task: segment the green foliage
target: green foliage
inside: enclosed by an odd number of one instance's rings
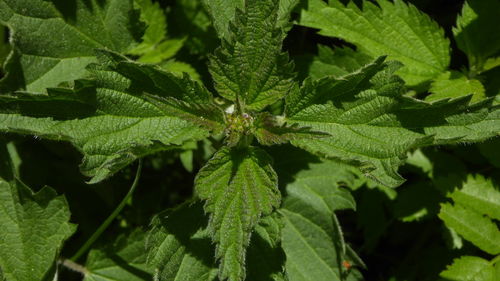
[[[101,249],[94,249],[90,251],[85,264],[86,271],[84,281],[94,281],[127,280],[134,281],[147,280],[151,279],[152,271],[146,264],[146,254],[144,251],[145,233],[140,230],[136,230],[125,237],[125,235],[118,237],[116,241],[113,245],[106,246]]]
[[[366,172],[385,185],[392,186],[400,185],[403,180],[397,173],[397,168],[402,162],[408,150],[422,145],[452,143],[458,141],[476,141],[497,135],[499,130],[496,113],[484,111],[480,106],[478,111],[474,112],[474,106],[466,106],[471,97],[453,100],[447,103],[428,104],[403,96],[404,90],[403,82],[392,74],[399,65],[383,63],[383,58],[379,58],[372,64],[368,65],[351,75],[340,78],[326,77],[311,84],[306,80],[301,90],[293,93],[287,99],[287,119],[291,122],[331,134],[327,137],[318,139],[292,141],[292,143],[309,151],[331,158],[339,159],[359,166]],[[441,125],[447,123],[446,128]]]
[[[245,280],[245,253],[250,241],[250,234],[262,215],[269,215],[274,209],[279,206],[280,196],[277,186],[277,176],[270,164],[271,159],[265,152],[256,148],[250,147],[245,149],[229,148],[219,150],[199,172],[195,181],[195,190],[200,198],[206,200],[205,211],[211,214],[208,227],[213,240],[217,243],[216,257],[221,260],[219,275],[221,279],[238,280]]]
[[[460,189],[458,189],[449,195],[456,203],[453,207],[451,204],[443,204],[439,216],[446,224],[450,228],[454,229],[458,233],[484,251],[494,255],[500,254],[500,230],[490,218],[495,219],[499,219],[498,208],[500,196],[500,192],[497,187],[494,187],[492,182],[480,176],[474,177],[470,176]],[[488,215],[489,217],[483,216]]]
[[[55,265],[54,261],[61,249],[62,243],[74,233],[76,227],[69,223],[70,212],[66,199],[62,196],[58,196],[52,188],[45,187],[33,195],[31,190],[22,183],[18,181],[7,182],[0,178],[0,226],[2,230],[0,234],[0,265],[2,273],[7,280],[20,281],[49,279]]]
[[[283,215],[285,223],[282,233],[282,244],[287,257],[285,264],[288,280],[345,280],[345,276],[355,274],[342,267],[342,262],[347,261],[352,264],[359,265],[357,260],[353,261],[349,254],[349,246],[345,244],[339,222],[333,212],[344,209],[355,209],[356,205],[349,191],[340,187],[338,183],[352,184],[356,176],[348,166],[342,166],[335,162],[326,162],[310,165],[308,170],[301,171],[295,176],[295,180],[286,187],[287,196],[280,211]]]
[[[476,102],[485,98],[485,91],[483,86],[479,80],[473,79],[469,79],[461,73],[457,72],[445,72],[436,78],[432,84],[430,90],[431,94],[426,97],[426,101],[434,101],[447,98],[456,98],[462,96],[468,95],[472,95],[472,102]]]
[[[301,15],[300,24],[309,27],[320,29],[319,34],[327,36],[338,37],[354,44],[364,52],[372,56],[388,55],[390,59],[401,61],[405,65],[398,73],[409,85],[414,86],[434,78],[448,67],[450,58],[449,51],[449,42],[444,36],[442,29],[426,15],[422,13],[412,5],[399,0],[392,2],[385,0],[376,1],[379,6],[364,0],[362,10],[351,1],[346,7],[337,0],[329,1],[329,6],[320,0],[309,0],[309,10],[303,10]]]
[[[451,280],[496,280],[497,272],[494,265],[498,263],[500,251],[500,231],[495,223],[492,219],[499,220],[500,189],[494,185],[492,181],[481,176],[473,176],[469,175],[466,182],[464,182],[462,187],[453,191],[449,196],[454,201],[455,205],[447,204],[441,206],[441,210],[439,216],[447,226],[455,231],[465,239],[471,242],[482,250],[490,254],[498,256],[494,260],[489,261],[479,257],[471,256],[463,256],[453,261],[453,263],[440,275]]]
[[[344,76],[356,71],[366,65],[372,62],[372,58],[364,53],[355,51],[348,47],[332,49],[326,46],[318,45],[318,55],[314,57],[312,62],[309,67],[308,71],[308,75],[314,80],[322,78],[325,76],[332,75],[338,77]]]
[[[28,132],[44,138],[70,141],[82,151],[85,157],[81,166],[82,172],[92,178],[92,183],[101,181],[138,158],[148,154],[167,149],[171,146],[180,145],[187,140],[200,139],[208,135],[208,130],[202,128],[194,122],[190,122],[177,117],[172,111],[182,111],[185,118],[200,119],[193,114],[198,114],[202,108],[194,108],[184,102],[191,101],[209,102],[211,98],[209,94],[203,87],[187,78],[180,78],[148,65],[143,66],[126,60],[112,53],[102,52],[101,65],[91,65],[89,69],[95,77],[94,82],[76,81],[74,89],[48,89],[48,95],[20,95],[16,97],[5,97],[0,101],[2,110],[0,130],[10,132]],[[160,93],[164,98],[149,99],[146,93]],[[142,82],[145,75],[149,75],[149,85]],[[202,123],[211,122],[203,119]],[[111,71],[121,69],[118,73]],[[202,106],[209,107],[210,103]],[[213,113],[217,114],[216,108]]]
[[[467,56],[469,60],[469,64],[471,68],[477,71],[485,70],[487,57],[498,56],[500,51],[500,37],[495,26],[497,25],[500,14],[500,3],[495,0],[480,1],[476,0],[467,0],[464,4],[460,15],[457,19],[457,26],[453,29],[453,33],[457,42],[458,46]]]
[[[434,2],[393,0],[362,1],[284,0],[176,0],[0,0],[0,31],[0,61],[6,60],[0,74],[0,280],[99,280],[320,281],[403,280],[407,281],[454,280],[494,280],[500,270],[500,192],[498,188],[498,138],[500,131],[499,83],[500,51],[498,42],[496,0],[465,1],[453,32],[457,44],[450,44],[444,33],[452,29],[449,19],[458,16],[446,10],[447,19],[418,10],[434,11]],[[140,165],[130,191],[120,189],[134,178],[130,164],[140,158]],[[70,221],[80,224],[76,232]],[[458,56],[457,47],[467,55]]]
[[[13,53],[6,64],[7,75],[1,80],[0,87],[1,92],[23,89],[36,92],[41,92],[50,87],[56,87],[62,82],[74,80],[86,76],[85,67],[90,63],[95,61],[94,50],[98,48],[105,48],[119,52],[127,51],[138,41],[142,32],[142,26],[138,26],[138,14],[132,10],[132,0],[116,0],[103,2],[95,0],[89,1],[57,1],[27,0],[23,1],[11,0],[1,0],[0,5],[0,22],[13,30],[12,43],[15,47]]]
[[[216,88],[220,95],[232,101],[238,101],[249,110],[261,110],[265,107],[279,100],[288,94],[293,84],[292,66],[288,61],[288,56],[281,51],[281,43],[283,39],[283,32],[276,26],[279,4],[277,0],[271,1],[246,1],[245,14],[237,14],[234,23],[231,27],[230,37],[222,42],[222,47],[216,50],[215,56],[211,58],[210,71],[214,80]]]
[[[208,232],[204,228],[206,223],[204,219],[203,212],[201,204],[191,205],[187,203],[173,210],[164,211],[153,218],[152,227],[147,239],[147,248],[149,252],[147,263],[155,267],[155,280],[215,280],[217,275],[217,270],[214,266],[214,262],[213,255],[209,254],[212,249]],[[184,227],[177,227],[187,221],[191,222]]]
[[[470,280],[483,281],[491,281],[495,280],[496,276],[495,268],[488,261],[478,257],[465,256],[454,261],[454,264],[441,274],[441,276],[450,280],[462,280],[466,281]]]

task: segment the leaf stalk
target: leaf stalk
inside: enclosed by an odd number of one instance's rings
[[[138,184],[143,164],[142,159],[139,159],[139,162],[134,181],[130,189],[126,195],[115,209],[86,242],[82,246],[71,258],[72,261],[77,261],[81,256],[87,252],[92,245],[100,236],[123,209],[136,188]]]

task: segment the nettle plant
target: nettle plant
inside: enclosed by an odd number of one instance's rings
[[[297,82],[293,64],[281,46],[290,26],[289,16],[296,2],[283,0],[203,1],[212,16],[221,45],[210,58],[209,69],[214,84],[205,86],[186,73],[182,75],[145,62],[159,62],[170,56],[151,52],[155,45],[179,43],[155,36],[154,28],[145,29],[139,18],[150,26],[162,26],[155,19],[155,6],[147,1],[135,1],[143,13],[139,15],[129,0],[78,1],[0,0],[0,20],[11,29],[13,50],[6,64],[7,73],[0,86],[5,93],[0,99],[0,132],[29,134],[45,139],[70,142],[84,155],[81,172],[90,177],[89,184],[103,181],[138,159],[161,151],[181,148],[183,144],[210,139],[223,139],[222,144],[195,177],[193,200],[156,216],[144,245],[148,262],[138,261],[130,263],[160,280],[362,280],[356,266],[363,267],[362,261],[344,241],[334,210],[356,208],[349,191],[340,187],[339,182],[353,183],[358,170],[381,185],[396,187],[405,181],[397,172],[409,151],[425,146],[477,142],[496,136],[500,130],[498,111],[490,98],[471,103],[471,95],[429,103],[410,96],[406,85],[416,87],[445,71],[449,61],[447,40],[437,25],[414,8],[401,2],[377,2],[390,17],[382,20],[380,9],[372,5],[365,13],[381,26],[380,36],[374,31],[364,37],[364,26],[339,23],[326,29],[320,20],[340,20],[340,16],[327,13],[349,10],[334,0],[329,8],[323,1],[311,1],[299,24],[322,29],[323,34],[353,40],[367,55],[357,55],[349,65],[333,74],[307,78],[301,83]],[[15,172],[6,171],[2,177],[0,223],[0,269],[6,280],[38,280],[54,278],[53,266],[62,243],[75,232],[65,200],[48,187],[35,194],[15,178]],[[299,173],[293,182],[280,190],[268,147],[288,143],[318,157],[329,160],[317,165],[316,169]],[[412,32],[432,36],[398,47],[401,62],[386,60],[383,42],[388,31],[382,27],[401,14],[410,19],[401,28],[416,27]],[[105,275],[96,253],[88,257],[83,273],[89,281]],[[426,49],[424,58],[412,49],[435,39],[440,49]],[[107,226],[107,222],[73,258],[76,262]],[[118,280],[136,280],[137,275],[121,272],[109,275]],[[144,241],[139,234],[132,234],[125,243]],[[297,161],[284,152],[280,161]],[[121,254],[134,260],[133,254],[124,250]],[[62,264],[75,268],[70,260],[62,260]],[[58,32],[59,42],[47,35]],[[344,29],[360,27],[359,32],[348,32]],[[432,56],[430,66],[422,61]],[[123,54],[139,57],[137,62]],[[362,11],[349,6],[354,14]],[[137,178],[127,198],[137,185]],[[375,36],[380,44],[372,44]],[[329,163],[336,163],[333,171]],[[72,14],[61,13],[70,9]]]

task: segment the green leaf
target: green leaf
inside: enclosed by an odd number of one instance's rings
[[[453,229],[465,239],[471,242],[485,252],[495,255],[500,254],[500,232],[497,226],[488,218],[470,209],[462,207],[461,205],[452,206],[451,204],[447,203],[441,205],[441,210],[438,215],[445,223],[449,227]]]
[[[145,238],[144,232],[138,229],[127,235],[120,235],[113,244],[99,249],[93,249],[89,252],[85,266],[86,269],[84,281],[120,281],[124,280],[131,281],[144,281],[151,280],[153,270],[146,265]]]
[[[325,136],[327,135],[323,133],[311,131],[309,127],[300,127],[295,124],[290,126],[286,124],[280,124],[279,118],[277,118],[267,113],[261,113],[254,122],[254,134],[260,144],[265,145],[271,145],[287,143],[292,140],[299,139],[304,139],[315,138]]]
[[[235,14],[236,9],[243,9],[245,5],[245,0],[202,0],[212,18],[213,24],[216,31],[218,35],[221,39],[230,37],[229,23],[234,20]]]
[[[0,0],[0,22],[11,28],[12,36],[11,41],[15,51],[15,55],[11,55],[7,64],[7,76],[0,82],[0,88],[2,92],[24,89],[36,92],[44,92],[45,88],[58,86],[61,82],[75,80],[87,75],[85,68],[88,64],[95,61],[94,49],[103,48],[121,52],[128,50],[141,37],[142,29],[138,24],[138,14],[133,12],[132,0],[109,0],[103,5],[102,1],[93,0],[89,1],[79,0],[74,1],[10,0]]]
[[[495,270],[493,266],[490,262],[479,257],[469,256],[463,256],[459,258],[454,260],[452,265],[448,266],[446,270],[440,273],[440,276],[449,280],[464,281],[496,281]]]
[[[281,247],[281,230],[283,226],[282,217],[277,213],[273,213],[272,215],[264,217],[260,220],[258,225],[256,226],[250,242],[251,247],[249,247],[247,257],[247,266],[248,272],[246,280],[271,281],[285,281],[283,272],[284,268],[285,255]]]
[[[245,253],[250,241],[252,231],[259,221],[261,216],[270,214],[280,203],[280,194],[277,184],[277,176],[271,166],[271,158],[263,151],[255,147],[241,148],[229,148],[225,147],[218,151],[200,171],[195,180],[195,191],[201,199],[206,200],[205,211],[210,214],[209,228],[212,239],[217,245],[216,254],[217,259],[220,259],[219,274],[220,279],[228,279],[232,281],[245,280]]]
[[[298,24],[305,26],[320,29],[319,34],[326,36],[337,37],[353,43],[363,52],[374,57],[388,55],[389,59],[401,61],[405,66],[397,73],[411,86],[416,86],[433,78],[441,73],[448,67],[450,59],[449,48],[449,41],[445,38],[443,30],[429,17],[421,12],[415,7],[400,0],[392,2],[385,0],[377,0],[378,6],[368,1],[363,1],[363,9],[358,8],[352,1],[346,7],[337,0],[329,1],[329,6],[321,0],[309,0],[309,10],[303,10]]]
[[[318,45],[318,55],[314,57],[309,69],[309,76],[314,80],[315,80],[331,75],[338,77],[345,76],[360,69],[373,61],[372,57],[359,51],[354,51],[353,49],[346,47],[333,49],[322,45]]]
[[[498,135],[500,129],[499,110],[488,105],[489,101],[468,105],[471,96],[430,104],[404,96],[406,92],[400,79],[392,74],[399,65],[392,63],[382,64],[379,58],[372,64],[340,81],[332,77],[319,80],[321,82],[305,82],[299,94],[290,96],[287,100],[287,122],[291,124],[295,123],[313,130],[327,133],[331,136],[315,139],[291,141],[293,144],[321,156],[338,159],[359,166],[361,170],[385,185],[390,186],[400,185],[404,180],[397,173],[397,168],[402,162],[409,150],[424,145],[479,141]],[[382,66],[386,68],[374,76],[372,72]],[[334,84],[334,90],[323,85]],[[369,73],[368,68],[374,68]]]
[[[366,88],[370,85],[369,80],[378,72],[382,70],[385,66],[383,57],[381,57],[376,60],[356,71],[344,76],[337,78],[332,76],[328,76],[318,80],[306,79],[300,89],[292,91],[289,96],[286,97],[286,110],[285,112],[287,116],[293,116],[302,110],[312,105],[317,104],[324,103],[328,100],[333,100],[337,96],[350,93],[351,92]]]
[[[454,202],[470,208],[482,214],[485,214],[495,219],[500,220],[500,191],[493,183],[491,179],[487,179],[480,175],[473,176],[469,175],[466,182],[463,185],[461,189],[458,189],[449,195],[454,201]]]
[[[62,196],[58,196],[54,190],[48,187],[44,187],[38,192],[33,194],[30,189],[19,182],[13,182],[9,183],[0,178],[0,230],[0,267],[4,277],[10,281],[22,281],[43,280],[50,277],[63,242],[73,234],[75,226],[69,223],[70,213],[66,199]]]
[[[150,0],[134,0],[134,7],[140,9],[141,12],[140,19],[146,23],[147,27],[142,38],[142,42],[126,53],[134,55],[145,55],[152,56],[151,52],[158,53],[157,47],[166,39],[167,31],[167,20],[163,10],[157,2],[154,3]],[[151,62],[151,61],[144,61],[143,56],[139,59],[144,62]],[[159,61],[152,61],[155,62]]]
[[[494,55],[497,55],[500,50],[500,35],[497,27],[500,14],[500,3],[496,0],[466,0],[462,8],[461,14],[457,19],[457,26],[453,30],[454,35],[458,46],[467,56],[469,60],[470,69],[477,71],[483,70],[487,58]]]
[[[169,35],[180,37],[187,37],[185,45],[191,54],[201,56],[205,58],[207,54],[212,53],[215,48],[219,46],[219,40],[212,24],[212,21],[208,12],[208,8],[205,4],[206,1],[194,0],[177,0],[168,14],[168,18],[173,24],[169,25],[171,26],[177,27],[181,26],[183,28],[169,28]],[[220,16],[222,13],[226,13],[230,9],[226,6],[225,9],[216,14]],[[227,4],[232,5],[239,1],[232,1]],[[234,15],[234,9],[231,13]]]
[[[112,53],[101,52],[102,65],[93,65],[89,70],[94,74],[95,82],[77,82],[74,89],[49,89],[49,95],[23,95],[15,97],[0,97],[0,131],[32,134],[49,139],[70,141],[85,155],[81,168],[85,175],[93,177],[90,182],[94,183],[103,180],[138,158],[148,154],[180,145],[185,141],[202,139],[209,135],[209,130],[218,130],[223,121],[223,112],[213,104],[211,94],[203,87],[186,76],[181,78],[149,65],[136,64]]]
[[[473,79],[469,79],[464,75],[459,72],[452,71],[448,71],[438,76],[432,83],[430,90],[431,94],[424,99],[427,101],[434,101],[442,99],[451,98],[455,98],[468,95],[472,95],[472,102],[476,102],[482,100],[487,97],[485,95],[485,90],[482,84],[479,80]]]
[[[148,263],[155,268],[155,280],[164,281],[187,281],[198,280],[217,281],[217,271],[213,254],[213,249],[208,231],[205,229],[206,219],[203,213],[202,204],[198,203],[193,204],[189,203],[185,203],[174,209],[163,211],[152,219],[152,228],[149,233],[147,240]]]
[[[183,73],[186,73],[194,80],[201,83],[201,78],[199,74],[195,68],[189,64],[183,62],[172,60],[168,60],[161,64],[162,69],[182,77]]]
[[[157,45],[154,49],[146,53],[138,59],[139,62],[148,63],[159,63],[163,61],[173,57],[183,46],[185,39],[169,39],[171,40],[166,40]]]
[[[235,21],[232,25],[230,36],[227,41],[223,40],[221,47],[216,50],[215,55],[211,57],[209,69],[215,82],[215,87],[221,96],[232,101],[239,99],[247,109],[257,111],[281,99],[290,91],[293,84],[292,64],[288,62],[288,56],[281,52],[283,36],[283,32],[277,27],[278,0],[263,1],[253,0],[247,0],[244,14],[238,10]]]
[[[342,261],[348,261],[354,265],[358,263],[349,257],[348,247],[344,242],[342,233],[337,219],[334,214],[334,210],[349,209],[355,209],[355,203],[349,191],[339,187],[339,183],[352,184],[356,177],[350,167],[331,161],[327,161],[319,164],[310,164],[308,168],[298,173],[295,177],[295,181],[287,185],[286,190],[287,196],[280,211],[283,215],[285,223],[282,233],[282,245],[287,257],[285,267],[288,280],[293,281],[322,281],[343,280],[346,273],[342,268]]]
[[[231,37],[230,23],[235,19],[235,11],[239,10],[243,10],[247,1],[243,0],[203,0],[204,3],[212,17],[214,26],[218,34],[220,39],[227,39]],[[277,23],[279,27],[286,27],[289,23],[290,14],[294,7],[298,4],[299,0],[277,0],[279,4]]]

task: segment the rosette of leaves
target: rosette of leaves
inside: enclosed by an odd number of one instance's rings
[[[321,157],[334,159],[357,167],[368,176],[387,186],[397,186],[405,180],[396,172],[409,150],[426,145],[474,142],[497,136],[500,130],[499,112],[488,99],[469,106],[470,96],[430,103],[407,97],[403,80],[394,74],[402,65],[396,61],[386,62],[383,56],[341,77],[328,76],[315,80],[308,77],[300,86],[294,79],[293,66],[282,49],[288,15],[292,6],[277,0],[247,0],[241,5],[224,11],[231,11],[228,24],[225,13],[213,13],[221,45],[210,58],[209,68],[219,99],[203,85],[186,75],[180,77],[152,65],[136,62],[108,49],[96,50],[98,61],[85,67],[91,77],[74,81],[72,88],[46,88],[46,94],[22,92],[0,98],[0,132],[32,134],[42,138],[70,142],[83,153],[82,172],[90,177],[90,183],[102,181],[137,159],[162,150],[178,148],[184,143],[203,140],[210,136],[225,135],[223,145],[197,174],[195,181],[195,196],[204,202],[204,211],[210,216],[206,234],[216,246],[215,252],[220,280],[240,281],[246,278],[246,253],[254,231],[264,217],[268,218],[281,204],[281,195],[273,162],[265,147],[271,145],[289,143]],[[281,108],[281,114],[275,116],[268,110],[270,106]],[[205,1],[212,11],[216,10],[218,1]],[[277,274],[273,280],[280,280],[283,274]],[[153,264],[161,268],[165,264]]]

